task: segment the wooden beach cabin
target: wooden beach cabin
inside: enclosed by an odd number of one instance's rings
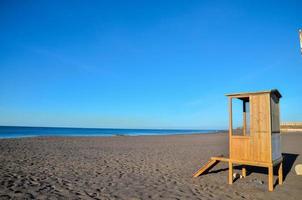
[[[278,172],[279,184],[282,184],[283,179],[282,160],[282,156],[280,146],[280,123],[279,102],[281,95],[278,90],[274,89],[274,90],[254,92],[227,94],[229,105],[229,158],[223,157],[212,157],[210,161],[203,167],[198,170],[193,176],[196,177],[207,171],[214,165],[220,161],[228,162],[229,166],[229,175],[228,180],[229,184],[233,184],[233,165],[238,164],[242,166],[242,176],[246,177],[246,166],[256,166],[268,168],[268,190],[273,192],[273,170],[275,166],[278,166]]]

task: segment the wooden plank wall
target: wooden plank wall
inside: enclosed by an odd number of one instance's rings
[[[237,160],[245,160],[259,162],[271,162],[271,136],[270,132],[271,128],[270,126],[271,122],[270,115],[270,94],[259,94],[255,95],[250,95],[250,116],[251,114],[250,121],[250,136],[232,136],[231,141],[230,158]]]
[[[262,94],[258,95],[253,95],[250,100],[251,102],[251,135],[252,137],[250,141],[251,143],[251,147],[250,156],[251,160],[255,161],[264,162],[270,162],[271,160],[271,145],[270,122],[270,94]]]
[[[240,160],[250,160],[250,137],[246,136],[232,136],[232,146],[230,150],[230,157],[231,159]]]

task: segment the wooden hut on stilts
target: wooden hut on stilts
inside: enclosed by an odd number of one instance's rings
[[[282,157],[280,146],[280,121],[279,102],[281,95],[278,90],[274,89],[269,91],[253,92],[227,94],[229,105],[229,157],[212,157],[210,161],[196,172],[192,177],[197,177],[219,162],[220,161],[228,162],[229,168],[228,183],[233,184],[233,165],[242,165],[242,176],[246,177],[246,166],[253,166],[264,167],[268,169],[268,190],[273,192],[273,171],[275,166],[278,166],[278,172],[279,184],[282,184],[283,180]],[[240,105],[242,126],[236,127],[236,123],[233,119],[234,110],[239,111],[235,107],[235,101],[241,102],[236,106]]]

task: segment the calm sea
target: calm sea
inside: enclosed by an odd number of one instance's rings
[[[219,132],[219,130],[194,130],[158,129],[123,129],[101,128],[61,128],[51,127],[27,127],[5,126],[0,126],[0,138],[11,138],[30,137],[53,136],[128,136],[151,135],[166,135],[189,134],[193,134],[214,133]]]

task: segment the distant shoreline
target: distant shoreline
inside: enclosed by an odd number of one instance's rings
[[[163,137],[168,136],[166,137],[173,136],[185,136],[204,135],[209,135],[220,134],[224,134],[228,132],[226,131],[220,131],[216,132],[200,133],[179,134],[169,134],[151,135],[114,135],[96,136],[62,136],[53,136],[49,135],[43,136],[29,136],[11,137],[1,137],[0,135],[0,140],[5,140],[22,139],[31,138],[35,138],[40,139],[38,138],[44,139],[51,138],[55,139],[64,138],[102,138],[123,137],[130,137],[128,138],[134,137],[132,138],[141,137]]]
[[[154,136],[175,135],[179,135],[202,134],[210,134],[217,133],[226,132],[226,130],[206,130],[172,129],[121,129],[99,128],[65,128],[43,127],[22,127],[4,126],[0,126],[0,139],[18,138],[39,137],[100,137],[133,136]]]

